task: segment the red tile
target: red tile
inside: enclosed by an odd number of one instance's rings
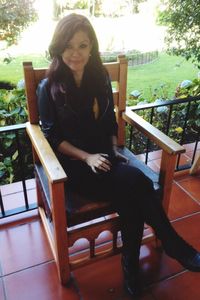
[[[7,274],[21,270],[32,266],[36,264],[39,264],[53,259],[52,254],[46,237],[44,231],[43,227],[40,221],[35,221],[33,222],[8,228],[0,231],[1,246],[2,245],[4,246],[0,248],[0,258],[2,267],[3,275]]]
[[[140,154],[136,155],[137,158],[142,161],[145,162],[145,154]]]
[[[3,198],[3,202],[5,211],[6,211],[18,208],[26,205],[25,204],[24,196],[23,192],[19,192],[12,194],[8,194],[2,197]]]
[[[5,211],[15,209],[17,208],[25,205],[25,199],[23,191],[22,186],[20,186],[20,183],[15,184],[11,184],[9,189],[8,190],[9,185],[6,186],[6,188],[5,190],[4,188],[5,186],[3,186],[2,198]],[[36,191],[35,188],[31,188],[33,189],[27,189],[27,195],[29,204],[36,203],[37,201]]]
[[[191,151],[193,151],[195,146],[195,143],[189,143],[187,144],[183,144],[183,146],[186,150],[186,152]]]
[[[176,276],[167,280],[161,282],[153,286],[151,290],[155,298],[155,299],[170,300],[199,300],[200,298],[200,284],[199,286],[200,278],[200,273],[184,272]]]
[[[22,183],[23,182],[14,182],[16,183],[8,184],[4,185],[0,187],[1,188],[1,192],[2,196],[6,195],[11,194],[22,191],[23,190]]]
[[[200,202],[200,175],[196,176],[188,176],[184,179],[180,180],[179,181],[180,186],[188,192],[193,198],[199,202]]]
[[[100,261],[88,266],[79,269],[74,272],[75,279],[77,283],[80,290],[80,294],[81,294],[84,300],[102,300],[131,299],[130,297],[124,289],[123,284],[123,276],[121,268],[120,257],[122,256],[118,255],[117,256],[111,257]],[[139,299],[144,300],[153,300],[152,295],[150,294],[144,293],[144,295]]]
[[[186,217],[180,220],[173,222],[173,225],[174,227],[181,236],[189,243],[200,251],[200,233],[199,229],[200,219],[200,213],[198,213],[191,216]]]
[[[6,300],[6,299],[4,291],[3,281],[0,277],[0,299],[2,300]]]
[[[7,229],[9,227],[21,225],[23,225],[23,224],[38,220],[40,219],[38,210],[36,209],[28,211],[27,211],[23,213],[18,214],[10,216],[10,217],[3,218],[0,220],[1,230],[3,229]]]
[[[150,161],[148,162],[148,166],[156,172],[159,172],[160,170],[160,162],[157,158],[157,160]]]
[[[141,276],[144,286],[148,287],[151,284],[169,277],[183,270],[183,267],[175,260],[167,256],[161,247],[155,247],[155,243],[151,242],[144,245],[141,248],[140,260]]]
[[[35,178],[30,179],[26,180],[26,185],[27,189],[35,189],[36,187],[36,185]]]
[[[190,151],[186,152],[186,155],[190,158],[192,159],[193,157],[194,152],[193,151]],[[200,150],[198,148],[195,155],[199,155],[200,154]]]
[[[58,279],[57,270],[54,262],[51,262],[18,272],[5,277],[5,284],[7,299],[12,300],[20,299],[21,300],[34,300],[38,299],[45,300],[81,300],[72,282],[67,288],[61,285]]]
[[[172,192],[170,200],[169,212],[168,215],[171,220],[173,220],[184,216],[195,212],[200,211],[200,205],[195,202],[188,194],[188,193],[175,183],[174,183],[172,187]]]
[[[174,181],[179,182],[186,179],[191,175],[189,175],[189,171],[188,169],[186,170],[179,171],[174,173]]]
[[[186,165],[191,163],[191,158],[189,157],[185,154],[182,154],[180,155],[179,166]]]
[[[23,191],[23,186],[21,180],[20,182],[16,182],[11,184],[8,184],[1,186],[1,190],[2,196],[5,195],[21,192]],[[26,187],[27,190],[31,189],[35,189],[35,179],[29,179],[25,181]]]
[[[148,156],[149,160],[156,160],[161,158],[162,154],[162,150],[156,150],[158,151],[154,151],[150,152]]]

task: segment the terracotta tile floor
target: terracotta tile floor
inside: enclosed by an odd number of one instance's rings
[[[72,275],[72,281],[68,286],[64,287],[59,284],[56,270],[56,266],[41,223],[38,216],[37,209],[33,211],[1,220],[0,241],[0,300],[100,300],[121,300],[130,299],[123,288],[123,277],[120,265],[120,255],[106,259],[89,266],[78,269]],[[200,273],[194,273],[184,270],[179,263],[165,255],[159,248],[155,248],[154,243],[149,243],[141,246],[141,255],[140,259],[141,269],[141,275],[144,285],[144,295],[139,299],[146,300],[200,300]],[[199,228],[200,220],[200,175],[195,176],[189,176],[186,172],[175,176],[173,186],[169,216],[177,231],[193,245],[200,250],[200,232]],[[9,208],[22,200],[21,186],[20,183],[2,187],[2,196],[8,200],[7,205]],[[27,182],[30,201],[34,202],[36,198],[34,180]],[[79,250],[86,245],[84,241],[80,241],[75,249]],[[103,242],[109,237],[109,234],[104,233],[101,238]]]

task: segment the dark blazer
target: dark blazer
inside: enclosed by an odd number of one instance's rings
[[[39,111],[43,132],[51,145],[55,151],[60,143],[65,140],[78,147],[83,150],[93,153],[101,152],[110,154],[111,148],[110,137],[113,135],[117,135],[117,125],[115,117],[113,101],[112,90],[109,78],[107,78],[106,83],[105,91],[96,95],[92,95],[87,84],[87,88],[83,85],[79,88],[72,82],[73,87],[68,91],[58,91],[54,100],[51,94],[51,88],[48,79],[44,79],[39,85],[37,90],[39,105]],[[95,97],[97,101],[99,109],[99,115],[97,119],[94,118],[93,106]]]

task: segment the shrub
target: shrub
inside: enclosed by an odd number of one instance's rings
[[[12,183],[12,182],[22,180],[22,175],[26,178],[32,177],[32,161],[31,146],[29,141],[24,130],[21,130],[17,132],[18,138],[13,131],[2,132],[0,138],[0,180],[2,184]],[[19,124],[27,122],[27,113],[25,91],[22,89],[14,88],[16,89],[10,90],[0,89],[0,127],[5,126]],[[20,145],[21,152],[19,154],[18,147]],[[23,167],[21,162],[23,158]]]
[[[174,105],[171,113],[170,111],[170,107],[166,105],[163,105],[154,109],[153,120],[153,125],[168,135],[173,139],[179,143],[184,144],[196,141],[199,134],[200,126],[200,98],[196,100],[191,102],[188,107],[188,102]],[[162,84],[159,89],[155,89],[153,90],[151,98],[147,100],[143,98],[141,92],[137,90],[132,91],[129,97],[128,104],[137,106],[152,102],[159,104],[164,104],[166,100],[171,100],[168,97],[167,89],[166,85]],[[186,98],[192,96],[200,96],[200,78],[196,78],[192,80],[185,80],[180,83],[177,87],[174,94],[174,100],[180,98]],[[132,135],[134,141],[134,145],[132,145],[132,150],[136,153],[141,153],[146,151],[147,143],[146,139],[142,138],[144,137],[135,130]],[[151,109],[142,109],[137,112],[146,120],[150,122],[151,114]],[[170,115],[170,124],[168,124],[169,113]],[[157,148],[153,145],[151,149],[154,150]],[[185,121],[187,117],[187,122]]]

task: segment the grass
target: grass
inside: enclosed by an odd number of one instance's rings
[[[128,76],[128,83],[127,88],[128,94],[134,90],[139,90],[142,94],[143,97],[149,99],[152,95],[152,93],[155,88],[160,89],[160,86],[164,84],[166,86],[168,97],[171,98],[174,96],[174,92],[178,84],[182,81],[186,79],[192,80],[197,77],[198,69],[191,63],[186,61],[181,57],[174,56],[170,56],[165,53],[159,53],[158,59],[148,64],[133,67],[129,67]]]
[[[7,63],[4,63],[2,58],[0,58],[0,81],[8,81],[12,83],[17,84],[17,82],[23,78],[23,67],[22,65],[23,61],[32,61],[35,68],[36,67],[43,67],[48,66],[48,62],[45,57],[44,55],[34,54],[30,54],[28,55],[18,56],[12,59],[10,63],[6,64]]]
[[[198,69],[193,66],[190,62],[185,62],[181,57],[170,56],[165,53],[160,53],[158,59],[151,63],[144,65],[137,66],[133,67],[129,67],[128,72],[128,81],[127,92],[128,96],[132,90],[137,90],[141,91],[144,98],[150,99],[155,88],[159,89],[162,84],[166,85],[167,94],[169,98],[173,97],[175,89],[180,82],[185,79],[192,79],[197,77]],[[1,58],[0,61],[0,80],[9,81],[15,84],[21,79],[23,78],[22,61],[32,61],[35,67],[43,67],[48,66],[48,62],[44,55],[34,54],[30,55],[16,56],[9,64],[5,64]]]

